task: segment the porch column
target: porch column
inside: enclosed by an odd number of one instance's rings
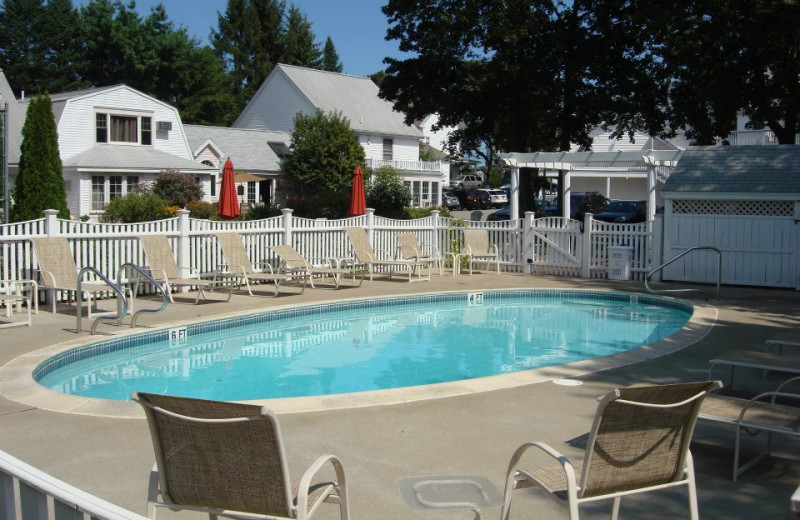
[[[520,171],[518,167],[513,167],[511,170],[511,185],[509,197],[510,201],[510,219],[515,222],[519,217],[519,202],[518,198],[519,194],[519,179]]]
[[[569,170],[559,170],[559,182],[563,182],[563,186],[562,191],[563,197],[562,218],[570,218],[571,212],[571,205],[570,201],[571,189],[571,176]]]
[[[656,211],[656,188],[657,184],[656,175],[656,165],[648,162],[647,169],[647,220],[650,221],[654,219]]]

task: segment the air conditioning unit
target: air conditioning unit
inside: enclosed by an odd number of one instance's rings
[[[157,130],[160,131],[171,131],[172,129],[172,122],[170,121],[158,121],[157,124]]]

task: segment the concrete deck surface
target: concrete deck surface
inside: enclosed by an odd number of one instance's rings
[[[439,474],[477,474],[487,477],[501,489],[508,460],[517,445],[530,440],[544,441],[571,458],[582,454],[581,437],[589,431],[599,396],[616,387],[639,383],[660,383],[707,379],[708,360],[729,349],[761,347],[767,338],[800,327],[800,292],[757,288],[723,287],[721,300],[710,304],[719,310],[718,322],[710,333],[694,345],[668,356],[582,376],[583,386],[567,387],[545,382],[486,392],[394,404],[298,413],[279,413],[292,475],[297,477],[319,454],[335,454],[343,461],[348,477],[353,519],[448,519],[471,518],[470,512],[419,511],[406,508],[396,487],[402,477]],[[119,419],[47,411],[2,397],[0,401],[0,449],[77,487],[130,510],[145,515],[147,479],[154,457],[145,419]],[[701,518],[791,518],[790,497],[800,483],[800,441],[776,436],[774,457],[757,465],[735,483],[731,482],[733,429],[700,423],[693,442]],[[643,292],[642,284],[522,275],[482,275],[434,278],[430,283],[378,280],[338,291],[308,288],[304,294],[269,298],[235,294],[229,303],[211,302],[191,306],[191,298],[169,306],[165,314],[141,316],[139,325],[149,326],[289,304],[399,294],[501,288],[572,288]],[[0,333],[0,367],[17,357],[49,345],[75,340],[75,316],[71,309],[53,315],[43,306],[32,327],[6,329]],[[620,517],[657,519],[688,518],[685,491],[673,490],[623,499]],[[511,518],[567,519],[567,511],[541,493],[516,493]],[[737,381],[762,390],[778,384],[777,375],[764,380],[758,372],[737,371]],[[607,518],[610,504],[605,502],[583,508],[584,518]],[[193,513],[158,513],[163,518],[193,518]],[[320,518],[335,518],[336,506],[328,506]],[[120,329],[100,324],[102,334],[116,334]],[[484,511],[484,518],[498,518],[499,510]],[[760,437],[746,440],[746,446],[756,446]]]

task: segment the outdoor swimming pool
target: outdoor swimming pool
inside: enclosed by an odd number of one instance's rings
[[[40,384],[58,392],[94,398],[127,400],[132,391],[154,392],[219,400],[248,400],[334,394],[423,385],[504,374],[609,355],[651,344],[680,330],[692,315],[692,307],[675,301],[647,296],[600,292],[549,290],[499,290],[476,293],[454,293],[349,301],[285,309],[155,331],[90,344],[62,352],[39,365],[32,375]]]

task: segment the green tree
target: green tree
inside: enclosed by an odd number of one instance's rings
[[[389,218],[403,218],[403,209],[411,204],[412,195],[408,187],[402,180],[398,170],[389,166],[383,166],[373,172],[367,191],[367,206],[375,209],[377,214]]]
[[[306,15],[293,5],[289,9],[287,14],[286,31],[284,37],[284,47],[281,54],[280,61],[285,64],[302,66],[312,68],[319,68],[322,55],[319,49],[319,44],[315,43],[315,36],[311,28],[311,24],[307,19]]]
[[[80,79],[80,70],[83,60],[81,55],[78,12],[73,7],[70,0],[4,0],[0,6],[0,66],[13,88],[33,94],[48,91],[53,92],[73,89],[82,86]]]
[[[292,134],[291,154],[283,160],[283,169],[292,177],[311,191],[322,191],[333,192],[349,189],[352,183],[352,174],[356,167],[365,164],[365,154],[356,134],[351,130],[349,120],[337,112],[326,114],[318,109],[313,115],[298,113],[294,120],[294,130]]]
[[[755,0],[751,2],[726,2],[722,0],[682,1],[667,12],[670,31],[665,31],[657,41],[665,48],[664,59],[674,80],[671,86],[674,124],[686,127],[689,135],[702,144],[713,143],[715,137],[726,137],[735,127],[737,113],[741,112],[750,119],[754,128],[765,126],[774,132],[781,144],[794,144],[796,135],[800,130],[800,62],[797,55],[800,44],[800,3],[780,0]]]
[[[166,201],[168,205],[184,208],[188,206],[191,201],[201,200],[203,196],[203,191],[201,186],[195,182],[193,178],[189,175],[181,173],[176,170],[164,170],[156,175],[152,188],[152,192]]]
[[[15,186],[14,203],[11,213],[12,221],[23,221],[41,218],[45,209],[57,209],[59,218],[66,219],[70,217],[67,205],[66,192],[62,174],[62,166],[59,153],[57,132],[50,97],[41,95],[34,97],[29,104],[25,122],[22,129],[21,158]]]
[[[322,70],[334,72],[343,72],[343,65],[336,50],[333,42],[330,36],[328,36],[324,45],[322,53]]]

